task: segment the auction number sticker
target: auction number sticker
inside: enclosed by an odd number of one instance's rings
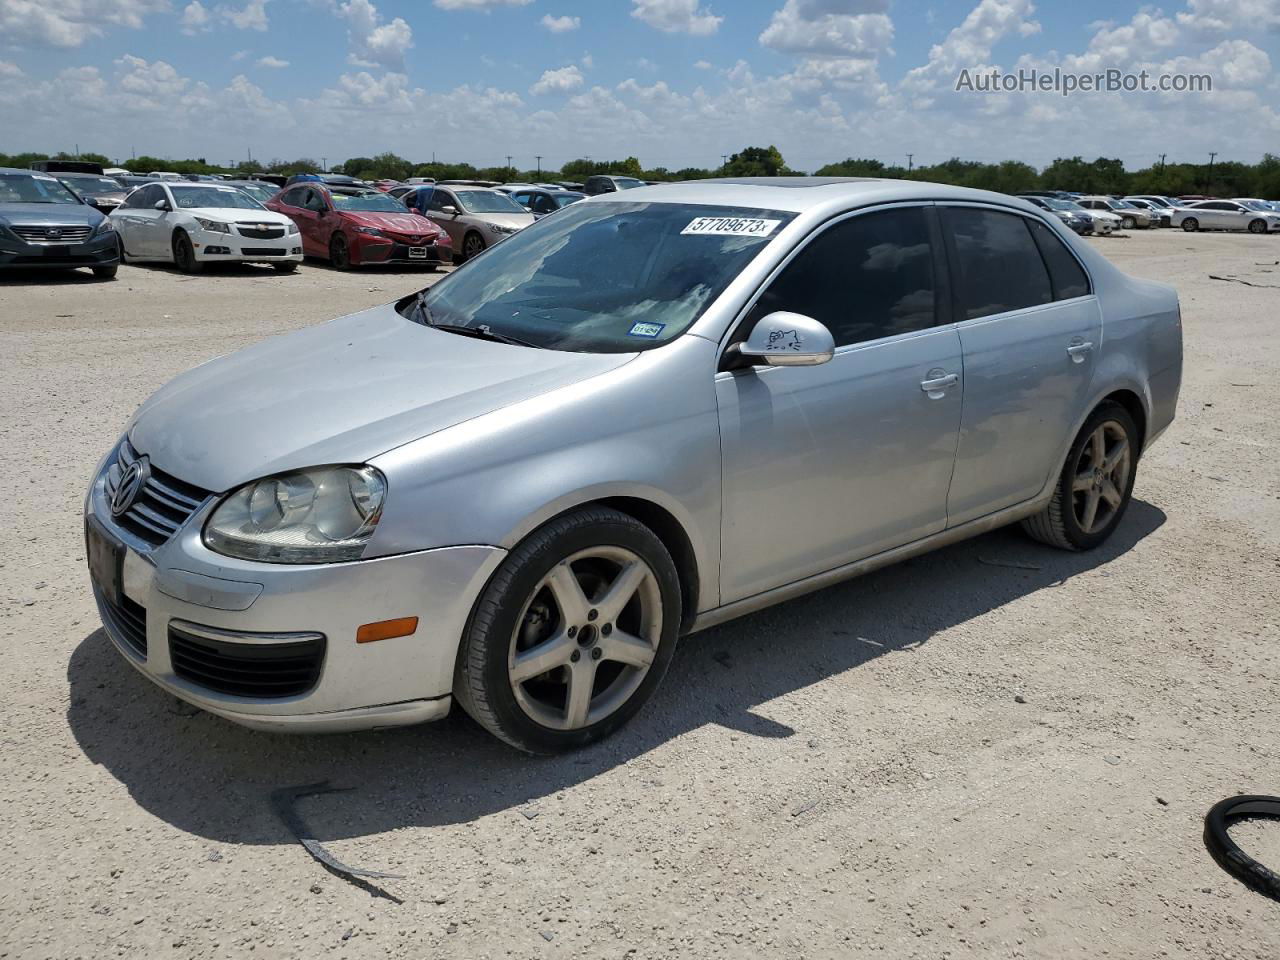
[[[665,324],[658,323],[638,322],[631,327],[627,336],[649,338],[657,338],[663,331]]]
[[[743,218],[729,217],[698,217],[693,220],[681,231],[682,235],[762,237],[767,236],[773,232],[782,221],[774,219]]]

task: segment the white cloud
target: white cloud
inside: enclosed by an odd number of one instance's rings
[[[103,26],[120,26],[136,29],[142,28],[146,16],[171,10],[170,0],[0,0],[0,38],[6,45],[19,47],[29,45],[69,48],[81,46],[88,38],[103,35]]]
[[[245,60],[250,55],[250,51],[246,49],[242,49],[237,51],[231,55],[230,59],[237,62]]]
[[[633,0],[631,16],[661,31],[697,35],[708,35],[716,32],[724,18],[713,14],[710,10],[699,6],[700,0]]]
[[[266,13],[266,5],[269,0],[248,0],[242,8],[220,5],[216,9],[217,14],[224,20],[241,30],[246,30],[250,29],[264,33],[269,27],[269,23]]]
[[[592,69],[594,66],[594,57],[589,53],[585,53],[581,59],[580,62],[585,69]]]
[[[1280,4],[1275,0],[1187,0],[1188,11],[1176,14],[1178,22],[1194,31],[1209,33],[1219,33],[1234,29],[1242,29],[1253,32],[1280,28]]]
[[[713,65],[708,61],[704,59],[700,59],[693,64],[696,69],[703,70],[709,70],[713,69]]]
[[[931,47],[927,64],[909,71],[902,84],[911,91],[926,92],[940,86],[950,86],[961,67],[974,70],[985,65],[996,43],[1010,34],[1028,36],[1038,31],[1041,26],[1030,18],[1035,9],[1031,0],[981,0],[960,25],[952,30],[942,43]]]
[[[1074,71],[1089,72],[1120,66],[1127,68],[1136,63],[1147,62],[1151,56],[1172,46],[1179,38],[1180,30],[1173,20],[1164,17],[1158,12],[1144,9],[1135,14],[1129,23],[1120,26],[1108,21],[1091,24],[1095,31],[1086,53],[1065,58],[1063,65]]]
[[[23,75],[23,71],[14,63],[0,60],[0,78],[15,78]]]
[[[153,62],[127,54],[113,62],[117,69],[119,88],[127,93],[158,100],[178,97],[185,92],[192,81],[179,75],[176,69],[167,62],[158,60]]]
[[[277,69],[281,68],[285,68],[289,66],[290,62],[271,55],[268,55],[261,58],[257,61],[257,65],[261,67]]]
[[[179,23],[179,28],[182,33],[188,35],[193,35],[210,29],[212,17],[208,9],[198,0],[192,0],[183,10]]]
[[[348,61],[358,66],[379,67],[400,71],[404,71],[405,55],[413,46],[412,29],[403,18],[397,17],[387,23],[383,23],[380,13],[370,0],[349,0],[339,6],[338,12],[349,24],[349,40],[351,47]]]
[[[551,33],[562,33],[577,30],[581,25],[581,18],[576,16],[564,16],[554,17],[549,14],[544,14],[539,23]]]
[[[584,77],[576,65],[570,65],[563,68],[545,71],[540,78],[530,89],[530,93],[537,95],[552,93],[567,93],[582,86],[584,82]]]
[[[434,0],[435,6],[441,9],[448,10],[486,11],[505,6],[521,6],[528,5],[533,0]]]
[[[784,52],[827,57],[869,57],[887,51],[894,34],[893,23],[887,14],[888,0],[787,0],[784,6],[774,14],[769,24],[759,37],[759,42],[764,46]]]

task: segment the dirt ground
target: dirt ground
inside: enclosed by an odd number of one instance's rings
[[[291,277],[251,267],[187,277],[165,268],[123,267],[117,280],[0,278],[1,525],[9,546],[0,562],[0,642],[7,657],[0,720],[0,958],[142,957],[665,958],[1258,958],[1280,958],[1280,904],[1251,893],[1215,866],[1201,843],[1202,816],[1215,801],[1236,793],[1280,793],[1280,421],[1271,402],[1280,374],[1280,237],[1162,232],[1093,241],[1128,272],[1174,283],[1182,294],[1187,367],[1177,423],[1141,463],[1135,499],[1120,531],[1097,553],[1065,555],[1003,530],[686,639],[655,702],[620,736],[574,756],[532,760],[492,740],[464,717],[393,732],[296,739],[250,731],[179,704],[125,666],[99,628],[84,568],[80,508],[91,470],[137,404],[178,371],[263,338],[400,296],[422,285],[412,272],[341,274],[310,264]],[[299,810],[336,856],[352,864],[404,874],[379,899],[323,871],[272,811],[272,790],[327,780],[353,790],[300,801]],[[1280,824],[1250,823],[1235,832],[1263,862],[1280,868]]]

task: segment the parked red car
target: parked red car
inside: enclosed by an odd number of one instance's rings
[[[386,194],[368,188],[337,186],[314,181],[292,185],[267,202],[266,206],[291,218],[300,227],[305,255],[329,260],[337,268],[343,270],[366,264],[397,263],[423,264],[431,267],[452,262],[451,242],[447,233],[430,220],[408,210],[402,203]]]
[[[374,182],[374,188],[382,192],[388,192],[393,188],[400,185],[400,182],[392,179],[384,179]]]

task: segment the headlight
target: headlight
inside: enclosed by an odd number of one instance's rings
[[[108,218],[104,218],[102,222],[95,228],[94,235],[100,235],[115,231],[114,223]]]
[[[359,559],[380,518],[386,491],[386,481],[378,470],[369,466],[335,466],[296,471],[252,482],[231,493],[215,510],[204,528],[204,544],[216,552],[241,559],[281,563],[326,563]]]
[[[497,234],[508,235],[518,232],[516,228],[495,224],[489,224],[488,227],[490,231]]]
[[[217,233],[230,234],[230,226],[228,223],[196,217],[196,221],[204,230]]]
[[[353,228],[356,232],[372,236],[384,236],[383,231],[378,228],[360,225],[358,225]]]
[[[294,221],[289,221],[286,230],[289,235],[295,235],[301,233],[298,226]]]

